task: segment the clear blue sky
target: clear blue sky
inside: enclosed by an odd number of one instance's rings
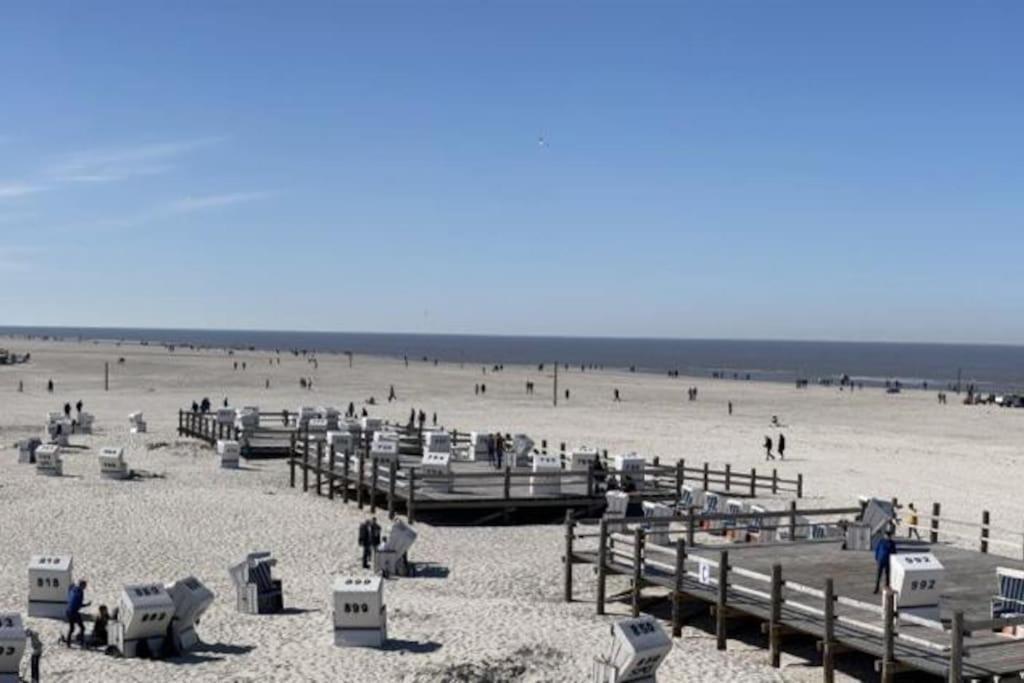
[[[621,2],[87,2],[5,3],[0,43],[0,323],[637,336],[1024,342],[1024,296],[1020,281],[1024,222],[1024,2],[999,2]]]

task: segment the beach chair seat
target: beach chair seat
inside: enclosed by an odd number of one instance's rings
[[[997,567],[996,571],[998,591],[998,595],[991,599],[991,618],[1005,617],[1024,614],[1024,571],[1016,569],[1001,567]]]

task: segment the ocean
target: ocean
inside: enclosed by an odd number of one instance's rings
[[[634,368],[639,372],[664,372],[677,370],[683,375],[708,376],[720,372],[728,378],[791,382],[799,378],[815,381],[847,375],[870,386],[898,380],[908,387],[945,387],[957,382],[958,372],[964,386],[971,383],[981,391],[1024,391],[1024,346],[945,344],[732,340],[445,335],[372,333],[222,330],[41,327],[0,327],[0,335],[15,337],[25,336],[107,341],[160,343],[206,347],[337,353],[343,352],[433,361],[484,364],[521,364],[558,363],[616,368]]]

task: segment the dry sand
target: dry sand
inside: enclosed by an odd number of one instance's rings
[[[987,507],[995,524],[1020,529],[1024,514],[1016,473],[1023,462],[1024,411],[937,404],[933,392],[885,393],[747,382],[573,370],[559,374],[572,399],[552,409],[549,377],[525,366],[483,375],[479,365],[430,364],[358,357],[351,369],[345,356],[320,356],[318,368],[289,355],[268,366],[268,353],[166,351],[162,347],[3,340],[13,352],[32,352],[32,364],[0,369],[0,609],[25,610],[28,555],[46,551],[74,553],[76,576],[89,579],[89,601],[114,605],[121,585],[132,581],[169,581],[194,573],[219,595],[198,630],[205,644],[195,653],[174,662],[120,660],[57,645],[60,623],[32,618],[48,646],[43,659],[44,680],[79,681],[588,681],[591,659],[608,648],[608,626],[625,608],[613,605],[607,618],[594,616],[591,568],[577,567],[577,603],[561,603],[562,527],[444,528],[421,524],[412,559],[448,568],[447,576],[389,581],[385,589],[391,644],[383,651],[333,647],[329,591],[334,574],[360,571],[355,540],[362,514],[353,507],[289,489],[284,462],[249,463],[239,471],[219,470],[210,449],[175,434],[177,410],[204,396],[274,410],[302,405],[359,405],[371,395],[382,401],[393,383],[400,400],[372,408],[372,414],[404,421],[412,407],[436,414],[449,428],[521,431],[552,443],[591,444],[614,452],[627,449],[671,461],[730,463],[737,468],[764,467],[763,441],[773,414],[785,425],[789,458],[776,465],[785,476],[804,473],[808,504],[849,505],[859,493],[917,501],[923,511],[936,499],[950,516],[976,521]],[[797,655],[811,656],[811,649],[784,654],[782,670],[770,669],[753,630],[720,654],[707,630],[687,627],[661,671],[665,680],[819,680],[821,671]],[[51,480],[16,462],[15,440],[41,433],[45,413],[81,399],[96,418],[96,435],[73,437],[72,444],[88,447],[65,457],[65,478]],[[227,567],[255,548],[274,551],[285,590],[287,615],[257,617],[235,613]],[[104,445],[124,446],[131,467],[163,476],[128,483],[99,480],[96,451]],[[150,433],[129,436],[126,415],[144,410]],[[867,676],[866,662],[853,662],[841,678]],[[111,361],[111,390],[103,392],[103,362]],[[314,377],[312,393],[298,388],[299,376]],[[686,387],[699,386],[699,401],[686,402]],[[538,383],[535,396],[523,393],[526,379]],[[486,396],[473,395],[477,382],[487,383]],[[232,371],[233,361],[246,361],[248,370]],[[621,389],[623,402],[611,403],[614,387]],[[57,383],[53,395],[44,390],[48,377]]]

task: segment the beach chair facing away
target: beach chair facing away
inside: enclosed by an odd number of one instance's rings
[[[28,581],[29,585],[27,610],[30,617],[64,619],[67,602],[67,594],[72,582],[73,559],[71,555],[63,554],[31,555],[28,567]]]
[[[26,645],[26,635],[21,615],[13,612],[0,612],[0,683],[20,683],[21,679],[19,675],[20,666]]]
[[[100,468],[100,472],[101,478],[119,480],[130,479],[131,473],[124,458],[123,448],[107,447],[102,448],[98,457]]]
[[[374,560],[374,571],[385,577],[396,576],[409,576],[412,572],[412,566],[408,559],[408,552],[418,535],[411,527],[400,520],[395,520],[385,541],[375,549]]]
[[[201,617],[213,602],[215,598],[214,593],[207,588],[195,577],[190,576],[173,583],[166,584],[165,589],[174,604],[174,618],[171,623],[172,635],[175,640],[176,649],[180,652],[186,652],[194,647],[199,641],[195,628]]]
[[[383,600],[383,580],[379,577],[336,577],[333,587],[333,620],[335,645],[351,647],[381,647],[387,639],[386,607]]]
[[[236,589],[236,607],[239,612],[251,614],[265,614],[278,613],[283,610],[283,597],[281,581],[273,579],[271,569],[276,563],[269,552],[255,552],[249,554],[244,561],[229,568],[229,573]]]
[[[606,509],[603,517],[609,519],[621,519],[626,516],[629,503],[629,495],[621,491],[609,491],[605,493],[606,501]]]
[[[605,657],[596,657],[593,668],[592,683],[654,683],[656,679],[656,671],[672,648],[672,641],[658,621],[652,616],[646,615],[638,618],[621,620],[612,625],[611,630],[613,641],[609,654]]]
[[[993,597],[991,601],[991,614],[992,618],[1006,617],[1024,615],[1024,571],[1016,569],[1001,567],[997,567],[996,572],[998,595]]]

